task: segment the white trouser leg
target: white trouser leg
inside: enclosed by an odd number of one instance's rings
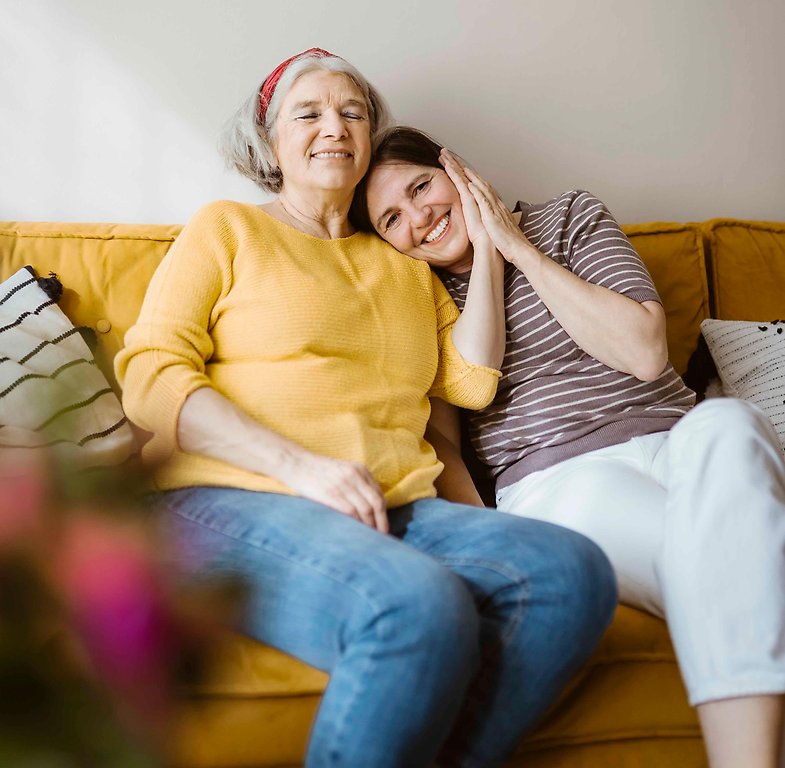
[[[587,535],[604,550],[616,570],[621,601],[667,618],[675,649],[692,705],[732,697],[785,692],[785,459],[769,420],[756,408],[736,399],[717,398],[705,402],[686,415],[670,432],[650,435],[574,458],[527,477],[497,493],[498,509],[559,524]]]
[[[665,469],[668,495],[664,542],[658,569],[669,626],[692,704],[737,696],[785,692],[785,460],[770,422],[758,409],[736,399],[712,399],[698,406],[676,425],[655,464],[655,474]]]
[[[663,612],[654,561],[661,548],[667,491],[649,475],[649,458],[665,441],[668,433],[658,433],[575,457],[528,476],[517,483],[502,489],[497,495],[497,508],[506,512],[559,524],[586,535],[604,550],[615,570],[622,602],[662,616]],[[641,450],[644,443],[651,450]]]

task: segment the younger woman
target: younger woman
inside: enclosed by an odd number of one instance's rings
[[[491,241],[508,263],[504,282],[507,345],[498,392],[491,406],[468,416],[473,447],[496,479],[497,508],[513,514],[557,523],[588,535],[605,550],[616,570],[622,601],[666,617],[692,704],[697,706],[712,766],[776,767],[780,746],[785,678],[785,465],[772,425],[758,409],[736,399],[714,399],[694,408],[694,396],[668,362],[663,308],[646,268],[605,206],[586,191],[568,192],[544,204],[519,203],[512,214],[488,183],[425,134],[400,126],[383,136],[368,174],[356,192],[352,215],[359,227],[373,230],[399,250],[434,267],[459,306],[463,304],[477,246]]]

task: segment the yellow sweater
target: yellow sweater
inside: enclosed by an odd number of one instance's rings
[[[361,232],[343,239],[324,240],[308,236],[274,219],[256,206],[224,201],[205,206],[186,226],[156,271],[148,290],[137,323],[128,332],[114,366],[123,390],[123,406],[131,420],[154,434],[143,450],[145,459],[160,465],[155,478],[159,489],[206,485],[291,493],[280,481],[203,456],[179,451],[176,438],[178,415],[187,396],[200,387],[211,386],[268,428],[317,453],[365,464],[381,487],[390,508],[435,494],[433,482],[443,467],[422,437],[430,411],[429,393],[466,408],[484,408],[494,396],[500,372],[465,362],[451,342],[451,329],[459,314],[451,298],[426,265],[403,256],[375,236]]]

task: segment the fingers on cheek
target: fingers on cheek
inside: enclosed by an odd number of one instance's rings
[[[480,189],[476,185],[472,184],[470,188],[474,197],[481,206],[486,208],[490,208],[488,201]]]

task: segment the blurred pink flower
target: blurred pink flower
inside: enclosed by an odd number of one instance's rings
[[[139,530],[107,517],[84,514],[71,518],[60,542],[56,572],[65,603],[73,617],[76,630],[100,679],[117,699],[148,727],[165,721],[170,705],[170,670],[174,659],[176,643],[175,629],[161,584],[161,575],[152,555],[151,542]]]
[[[22,451],[3,449],[0,453],[0,547],[14,543],[29,542],[40,539],[44,526],[44,511],[48,490],[46,479],[46,468],[42,455],[36,451]]]

